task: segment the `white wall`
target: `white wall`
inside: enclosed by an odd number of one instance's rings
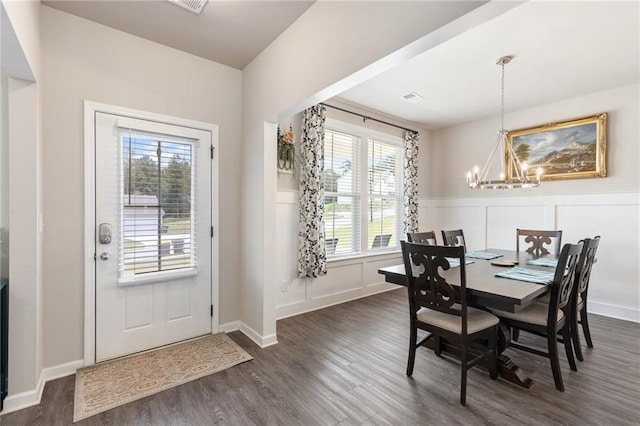
[[[469,167],[485,160],[492,146],[500,117],[470,123],[433,132],[433,156],[429,159],[431,184],[428,197],[421,199],[420,210],[421,229],[442,229],[463,228],[469,249],[480,249],[492,247],[515,248],[515,228],[552,229],[563,229],[563,242],[575,242],[584,237],[602,236],[591,280],[588,307],[591,312],[640,322],[640,207],[640,175],[638,164],[640,153],[638,138],[640,127],[639,86],[633,85],[580,97],[509,114],[505,118],[505,124],[514,129],[608,112],[608,177],[604,178],[544,182],[537,189],[472,191],[466,188],[464,176]]]
[[[42,369],[42,236],[38,224],[38,218],[42,211],[41,146],[40,103],[41,99],[40,88],[36,82],[40,75],[39,1],[3,1],[0,9],[2,38],[0,55],[3,72],[3,123],[2,136],[4,163],[8,168],[9,182],[3,182],[3,192],[8,190],[8,195],[3,193],[3,202],[8,201],[8,211],[3,212],[3,221],[9,224],[9,234],[13,234],[13,240],[9,242],[11,255],[8,263],[10,287],[9,294],[9,396],[5,402],[5,409],[21,405],[22,399],[36,396]]]
[[[276,268],[276,233],[275,226],[277,189],[275,125],[264,124],[289,117],[307,107],[336,95],[353,86],[445,41],[450,38],[519,4],[515,2],[493,2],[485,6],[480,2],[317,2],[243,70],[243,154],[242,235],[243,257],[253,261],[241,270],[241,319],[254,334],[261,345],[275,343],[276,296],[278,287]],[[371,28],[385,29],[371,32]]]
[[[44,101],[43,108],[44,152],[46,160],[44,166],[45,249],[44,264],[45,287],[44,298],[45,335],[44,346],[44,366],[49,367],[83,359],[84,285],[83,258],[83,101],[88,100],[220,125],[220,240],[222,249],[220,255],[220,324],[234,321],[238,318],[239,233],[240,153],[241,75],[240,71],[123,33],[43,6],[42,10],[43,70]]]

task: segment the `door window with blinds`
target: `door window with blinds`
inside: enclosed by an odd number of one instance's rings
[[[193,271],[196,261],[194,191],[195,162],[193,140],[177,138],[172,136],[123,131],[120,138],[121,142],[122,173],[121,186],[121,230],[120,281],[125,283],[165,275],[169,272],[182,272]]]
[[[384,134],[356,126],[328,119],[326,123],[324,154],[325,226],[325,236],[327,256],[352,255],[398,248],[403,225],[403,159],[404,151],[402,138]]]

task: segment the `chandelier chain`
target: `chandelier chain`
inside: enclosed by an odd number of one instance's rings
[[[493,149],[482,169],[477,166],[467,173],[467,186],[471,189],[505,189],[539,187],[543,173],[542,168],[538,167],[534,177],[530,178],[527,170],[528,168],[525,162],[521,162],[512,144],[508,143],[507,138],[507,133],[504,128],[505,82],[505,65],[512,60],[512,56],[504,56],[495,63],[501,66],[501,129],[499,133]],[[488,178],[489,172],[496,154],[501,149],[504,151],[505,161],[500,163],[502,172],[499,176],[499,179],[492,179]],[[505,175],[505,168],[508,168],[509,176]]]
[[[501,129],[503,133],[504,131],[504,104],[505,94],[504,96],[505,90],[504,91],[505,81],[505,63],[506,62],[502,61],[501,66],[502,73],[501,80]]]

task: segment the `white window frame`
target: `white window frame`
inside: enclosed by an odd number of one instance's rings
[[[339,260],[352,257],[360,257],[400,251],[399,242],[404,224],[404,208],[403,187],[404,183],[403,156],[398,157],[399,164],[398,168],[400,178],[396,183],[396,235],[398,235],[398,246],[395,246],[373,249],[368,245],[368,208],[369,194],[368,155],[369,143],[371,139],[393,145],[403,150],[405,145],[403,138],[330,118],[326,118],[324,129],[348,134],[360,138],[359,167],[359,181],[356,186],[359,190],[358,194],[360,214],[360,224],[353,224],[360,227],[360,240],[359,251],[342,254],[327,254],[327,260]]]

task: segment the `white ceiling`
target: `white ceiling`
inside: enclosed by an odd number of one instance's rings
[[[226,1],[210,0],[199,15],[164,0],[41,0],[42,4],[155,42],[221,63],[241,70],[310,7],[314,1],[244,1]]]
[[[500,67],[494,63],[503,55],[514,55],[513,61],[506,66],[505,111],[514,111],[639,82],[640,74],[640,4],[637,0],[620,2],[606,1],[529,1],[391,70],[340,95],[344,100],[434,129],[498,115],[500,111]],[[163,0],[85,1],[42,0],[43,4],[117,29],[239,69],[243,68],[312,5],[313,1],[210,1],[199,16]],[[400,97],[414,91],[425,98],[421,103],[409,103]]]
[[[409,61],[340,95],[342,99],[434,129],[493,116],[500,115],[500,89],[501,69],[495,62],[502,56],[513,55],[514,59],[505,66],[505,112],[514,111],[639,82],[640,43],[639,2],[567,2],[540,2],[528,2]],[[400,97],[414,91],[425,98],[421,103],[409,103]]]

